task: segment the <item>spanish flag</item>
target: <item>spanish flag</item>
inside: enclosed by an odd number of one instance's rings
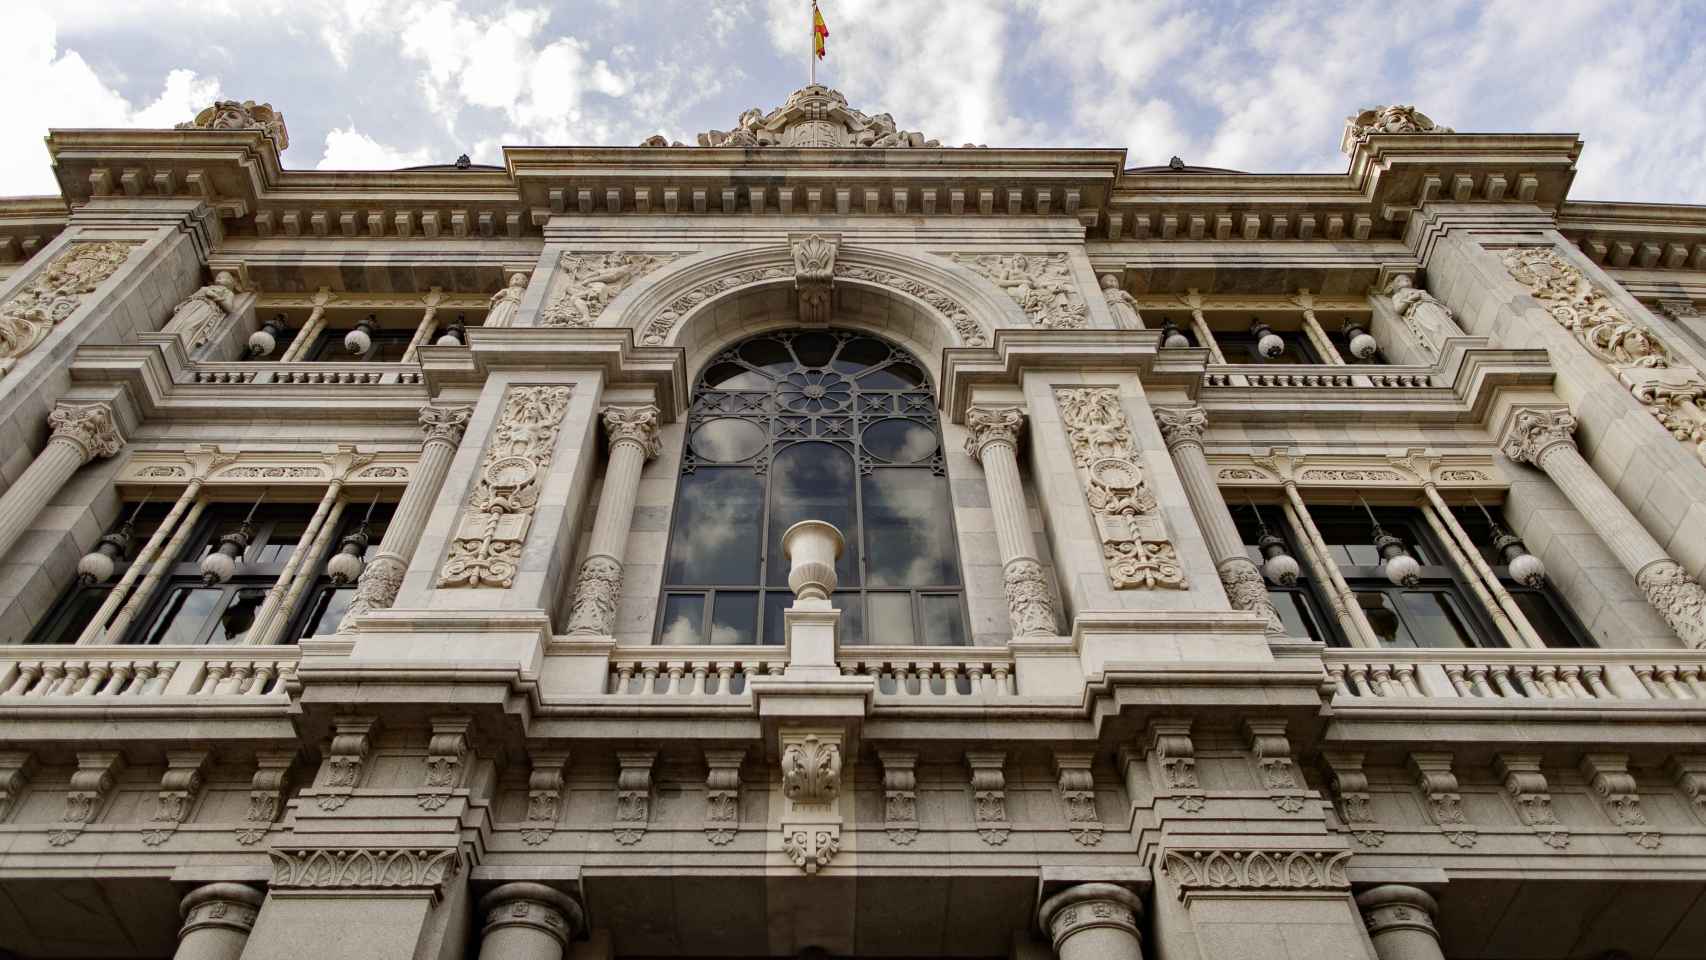
[[[823,59],[826,54],[826,40],[829,35],[827,25],[814,0],[813,7],[813,38],[814,52],[817,59]]]

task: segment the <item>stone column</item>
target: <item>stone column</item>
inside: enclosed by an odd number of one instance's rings
[[[1643,590],[1651,605],[1689,647],[1706,649],[1706,590],[1653,538],[1605,482],[1582,457],[1573,440],[1576,418],[1564,409],[1518,408],[1512,412],[1501,443],[1504,454],[1514,461],[1536,465],[1556,484]]]
[[[1379,960],[1445,960],[1433,918],[1437,913],[1437,903],[1427,892],[1407,885],[1390,884],[1375,887],[1357,895],[1356,899]]]
[[[1186,407],[1156,407],[1155,416],[1207,544],[1213,556],[1221,581],[1234,608],[1261,613],[1267,620],[1267,634],[1278,637],[1285,637],[1285,628],[1271,602],[1260,570],[1247,554],[1240,535],[1216,483],[1202,444],[1202,432],[1206,424],[1206,414],[1199,405]]]
[[[112,407],[104,402],[86,405],[63,405],[51,412],[48,419],[52,432],[48,443],[31,464],[0,498],[0,559],[4,556],[34,521],[39,511],[82,465],[98,457],[112,457],[126,443],[115,425]]]
[[[192,891],[181,901],[180,908],[184,921],[179,933],[179,942],[173,960],[239,960],[251,932],[264,897],[260,891],[242,884],[221,882],[207,884]]]
[[[329,288],[322,287],[316,293],[313,299],[313,307],[309,317],[285,351],[279,358],[280,362],[298,362],[312,345],[326,324],[325,311],[328,303],[333,299]]]
[[[1050,936],[1055,955],[1061,960],[1141,960],[1142,954],[1138,922],[1143,913],[1140,899],[1127,889],[1113,884],[1092,882],[1080,884],[1056,893],[1041,904],[1037,917],[1042,928]]]
[[[605,406],[601,412],[609,443],[608,462],[587,553],[578,575],[568,631],[572,634],[607,636],[613,632],[622,578],[625,547],[631,527],[641,472],[646,461],[658,454],[658,407],[649,404],[641,406]]]
[[[356,618],[366,611],[388,609],[394,601],[410,559],[420,539],[472,413],[471,406],[429,406],[422,409],[419,418],[425,437],[414,474],[388,524],[377,556],[364,569],[358,581],[356,595],[338,627],[339,634],[354,631]]]
[[[1031,531],[1017,459],[1017,441],[1024,424],[1024,411],[1017,407],[975,406],[967,409],[965,417],[968,434],[965,452],[980,463],[984,471],[1003,572],[1004,593],[1008,604],[1013,636],[1053,636],[1057,630],[1057,620]]]
[[[568,942],[583,923],[581,910],[570,897],[552,888],[537,883],[517,882],[503,885],[486,894],[478,903],[478,911],[484,918],[479,955],[480,960],[562,960]]]

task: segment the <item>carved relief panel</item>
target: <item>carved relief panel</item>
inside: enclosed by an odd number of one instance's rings
[[[1187,588],[1188,583],[1164,523],[1116,389],[1108,387],[1055,390],[1055,396],[1102,547],[1106,574],[1114,589]]]

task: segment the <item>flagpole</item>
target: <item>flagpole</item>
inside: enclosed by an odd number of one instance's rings
[[[809,23],[810,29],[808,33],[809,40],[808,51],[808,56],[810,75],[810,83],[815,86],[816,42],[816,5],[815,0],[810,5],[810,9],[813,15]]]

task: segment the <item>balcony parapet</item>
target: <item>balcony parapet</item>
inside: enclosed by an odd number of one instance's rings
[[[782,676],[789,660],[784,647],[725,646],[618,648],[610,653],[604,695],[675,701],[705,700],[749,702],[749,685],[756,676]],[[873,646],[841,649],[836,661],[843,677],[870,676],[877,679],[877,702],[912,703],[930,700],[972,702],[1017,696],[1017,677],[1013,657],[1006,648],[986,647],[927,648]]]
[[[188,372],[188,382],[200,384],[299,384],[322,385],[352,384],[417,385],[423,382],[424,376],[419,365],[410,363],[330,362],[203,362],[194,362]]]
[[[166,702],[181,706],[188,699],[230,702],[237,700],[288,703],[299,687],[295,672],[299,650],[295,647],[200,646],[196,647],[99,646],[15,646],[0,648],[0,707],[78,705],[137,706]]]
[[[1706,653],[1695,651],[1635,650],[1359,650],[1333,649],[1323,653],[1326,672],[1334,688],[1333,703],[1363,705],[1431,701],[1457,701],[1471,705],[1549,708],[1571,703],[1597,706],[1655,704],[1671,708],[1706,709]]]

